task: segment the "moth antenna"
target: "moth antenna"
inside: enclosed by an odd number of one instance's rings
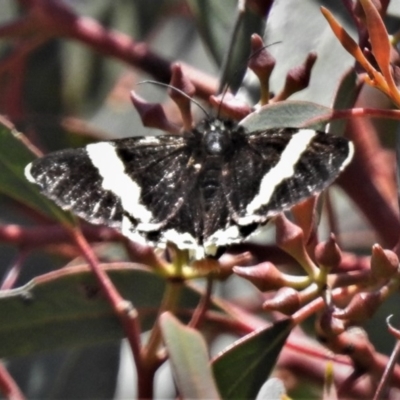
[[[179,89],[169,84],[151,80],[146,80],[139,82],[135,85],[148,84],[146,83],[157,85],[171,89],[179,93],[188,99],[196,105],[201,109],[208,119],[210,119],[210,115],[209,114],[203,106],[197,101],[186,94],[186,93]]]
[[[277,44],[284,43],[281,41],[277,41],[263,46],[260,48],[256,50],[252,53],[250,55],[247,59],[247,63],[249,61],[258,54],[258,53],[267,48]]]

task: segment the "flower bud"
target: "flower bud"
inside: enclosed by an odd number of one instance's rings
[[[370,318],[380,306],[382,302],[382,294],[380,290],[375,292],[365,293],[357,293],[352,299],[346,308],[342,310],[335,311],[333,315],[337,318],[342,319],[349,319],[354,322],[362,322]]]
[[[336,242],[335,237],[332,233],[328,241],[319,243],[316,247],[314,253],[315,251],[315,258],[318,264],[327,268],[331,269],[336,268],[339,266],[341,259],[341,252],[339,247]]]
[[[184,129],[188,131],[192,128],[191,101],[191,97],[193,97],[195,93],[195,87],[192,83],[182,72],[180,64],[174,64],[172,67],[172,74],[170,83],[173,88],[179,89],[180,90],[169,89],[168,93],[170,97],[177,105],[180,111],[182,117]],[[186,96],[181,93],[182,91]]]
[[[368,339],[368,337],[363,329],[359,327],[350,327],[338,336],[329,338],[324,344],[332,351],[337,354],[344,354],[350,356],[354,364],[363,370],[367,370],[374,365],[373,361],[375,352],[373,346]]]
[[[334,317],[333,314],[334,310],[328,306],[317,318],[315,323],[316,329],[318,336],[321,340],[325,341],[332,337],[334,337],[340,334],[345,331],[346,327],[345,321],[339,319]]]
[[[282,214],[281,214],[275,218],[276,230],[276,244],[300,263],[300,264],[309,276],[315,276],[318,272],[318,267],[313,262],[309,256],[305,247],[303,230],[299,227],[291,222]]]
[[[278,311],[286,315],[290,315],[297,311],[301,306],[300,296],[298,292],[291,288],[285,287],[280,289],[279,289],[274,297],[264,302],[263,307],[265,310],[272,311]]]
[[[236,120],[240,120],[244,118],[252,112],[252,110],[247,103],[234,96],[230,93],[225,93],[217,96],[213,95],[212,94],[209,98],[210,103],[213,107],[218,109],[218,112],[231,118]]]
[[[283,90],[274,98],[274,101],[281,101],[286,99],[293,94],[304,89],[308,86],[310,78],[312,68],[317,58],[317,55],[314,51],[308,54],[307,58],[303,64],[299,66],[293,68],[288,72]]]
[[[276,60],[271,54],[265,47],[261,37],[257,34],[253,34],[251,38],[251,45],[252,55],[248,63],[248,67],[255,73],[258,78],[260,83],[261,93],[261,105],[267,104],[269,99],[269,79],[272,72],[275,66]]]
[[[131,91],[131,100],[142,121],[143,125],[147,127],[160,129],[170,133],[178,133],[179,131],[175,125],[169,122],[167,118],[161,105],[157,103],[149,103],[144,100],[133,91]]]
[[[372,248],[371,265],[371,271],[373,278],[380,279],[387,279],[394,275],[398,270],[399,264],[399,260],[396,254],[389,250],[385,250],[378,244],[374,244]]]
[[[282,214],[275,219],[276,231],[276,243],[278,247],[279,247],[289,254],[296,258],[297,255],[302,255],[304,251],[304,236],[303,232],[301,228],[290,221]]]
[[[239,276],[248,280],[256,286],[260,291],[264,292],[274,290],[281,288],[285,285],[284,275],[270,262],[265,262],[255,266],[247,267],[242,267],[234,266],[233,271]]]

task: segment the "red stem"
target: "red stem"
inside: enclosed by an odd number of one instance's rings
[[[119,293],[107,274],[100,266],[96,257],[90,246],[82,234],[79,229],[72,229],[71,232],[73,239],[82,252],[89,264],[101,287],[103,292],[106,296],[116,315],[119,319],[124,330],[127,338],[130,344],[137,369],[138,375],[139,387],[145,385],[148,390],[147,380],[142,377],[144,372],[140,346],[140,330],[138,318],[138,314],[136,310],[129,301],[125,300]]]
[[[389,388],[389,384],[393,375],[393,372],[395,368],[397,360],[400,354],[400,342],[396,340],[396,344],[394,349],[387,364],[383,373],[382,378],[379,384],[375,394],[373,400],[377,400],[385,398],[386,393]]]
[[[188,325],[189,326],[196,329],[200,329],[201,326],[204,321],[205,315],[211,304],[211,297],[213,285],[213,278],[208,276],[206,290],[202,295],[201,300],[193,313],[192,317]]]
[[[45,225],[34,227],[28,227],[11,224],[9,225],[0,226],[0,242],[9,243],[18,246],[34,248],[36,247],[53,245],[55,244],[64,243],[70,239],[70,235],[64,227],[60,225]],[[86,236],[95,241],[112,241],[121,240],[121,235],[113,229],[104,227],[95,227],[87,225],[82,229]]]
[[[26,398],[16,383],[13,379],[4,365],[0,361],[0,388],[5,397],[9,400],[23,400]]]
[[[4,275],[6,275],[5,276],[0,286],[0,291],[3,290],[8,290],[12,289],[20,274],[22,267],[24,261],[26,257],[26,252],[22,251],[20,251],[13,262]]]
[[[16,28],[19,27],[24,30],[31,30],[37,35],[48,35],[52,37],[63,37],[79,41],[101,54],[119,59],[150,74],[160,82],[169,83],[171,76],[171,63],[167,60],[152,52],[146,44],[133,41],[128,35],[115,31],[107,30],[94,19],[77,15],[65,3],[51,0],[18,0],[27,10],[27,16],[10,24],[0,30],[0,35],[5,36],[15,33]],[[217,87],[217,80],[191,67],[183,65],[184,73],[192,82],[196,88],[196,95],[208,101],[209,96],[216,93]]]
[[[394,207],[397,198],[395,188],[394,167],[385,162],[384,154],[375,130],[370,124],[369,121],[357,119],[350,119],[347,125],[347,135],[355,144],[356,152],[352,162],[343,174],[339,177],[338,182],[358,206],[367,218],[384,242],[384,246],[394,247],[398,239],[400,230],[400,222],[397,208]]]

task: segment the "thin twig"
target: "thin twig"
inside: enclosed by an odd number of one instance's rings
[[[142,351],[144,363],[149,366],[158,367],[160,362],[160,360],[157,353],[162,340],[161,332],[159,324],[159,319],[160,315],[167,311],[171,311],[173,312],[176,308],[182,286],[182,282],[176,282],[172,280],[168,280],[166,286],[166,288],[164,293],[162,302],[158,312],[158,316],[150,335],[146,348]]]
[[[191,320],[188,325],[189,326],[198,330],[204,319],[206,313],[210,305],[211,301],[211,296],[213,285],[214,280],[213,280],[212,276],[208,276],[206,284],[206,290],[202,297],[200,302],[194,312]]]
[[[70,232],[76,244],[82,252],[98,281],[103,292],[106,296],[116,315],[120,320],[128,340],[130,344],[133,355],[138,370],[139,372],[142,365],[140,349],[140,330],[137,311],[136,310],[129,301],[125,300],[119,293],[106,272],[102,270],[96,257],[90,246],[78,228],[73,228]]]
[[[392,379],[393,371],[395,367],[400,354],[400,341],[397,341],[394,349],[390,357],[382,376],[375,394],[373,400],[383,399],[386,398],[385,394],[388,388],[389,381]]]
[[[26,400],[24,395],[2,362],[0,362],[0,388],[5,397],[9,400]]]
[[[18,278],[22,268],[23,263],[26,258],[27,255],[25,251],[20,251],[14,261],[13,261],[8,269],[4,275],[5,275],[2,281],[0,286],[0,290],[9,290],[13,288]]]

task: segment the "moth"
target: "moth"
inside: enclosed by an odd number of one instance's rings
[[[182,136],[168,135],[130,138],[101,142],[81,148],[57,151],[34,161],[26,167],[25,173],[28,180],[38,185],[41,191],[61,207],[94,224],[103,224],[118,229],[131,240],[162,247],[168,242],[175,243],[178,248],[189,251],[192,256],[197,259],[216,254],[218,248],[241,242],[250,237],[274,215],[325,189],[349,163],[353,154],[353,145],[347,139],[311,129],[285,128],[249,132],[234,121],[208,117]]]

